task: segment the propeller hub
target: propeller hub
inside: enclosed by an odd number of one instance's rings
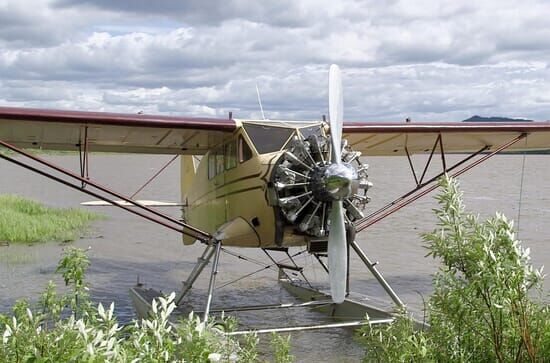
[[[320,201],[327,202],[343,200],[349,197],[357,192],[359,186],[358,175],[354,167],[347,163],[334,163],[327,166],[319,167],[315,168],[311,174],[310,188],[315,198]]]

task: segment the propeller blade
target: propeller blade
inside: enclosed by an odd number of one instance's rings
[[[330,228],[328,244],[328,255],[329,275],[332,299],[335,303],[340,304],[345,300],[346,290],[347,260],[347,246],[343,204],[343,201],[333,201],[330,216]]]
[[[343,123],[343,94],[341,73],[340,68],[334,64],[330,66],[329,79],[329,111],[330,131],[332,147],[331,162],[336,163],[341,163],[341,143]]]

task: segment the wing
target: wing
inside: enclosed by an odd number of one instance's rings
[[[430,152],[439,136],[445,152],[466,152],[477,151],[485,147],[494,149],[523,134],[528,135],[525,139],[510,146],[506,151],[533,150],[550,149],[550,122],[444,122],[422,123],[344,122],[344,137],[354,149],[360,151],[365,155],[405,155],[408,150],[409,154]]]
[[[22,108],[0,107],[0,140],[20,147],[65,150],[77,150],[86,143],[89,151],[161,154],[189,154],[200,155],[222,142],[225,136],[230,135],[236,128],[235,122],[230,119],[200,118],[160,116],[95,112],[67,111]]]

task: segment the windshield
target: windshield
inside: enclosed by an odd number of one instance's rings
[[[261,154],[278,151],[284,146],[294,131],[293,128],[278,127],[254,124],[243,124],[245,130],[259,153]]]

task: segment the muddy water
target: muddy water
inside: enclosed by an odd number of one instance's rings
[[[127,291],[138,279],[149,286],[168,292],[178,288],[203,248],[199,246],[183,247],[177,234],[120,210],[107,207],[96,207],[107,219],[95,222],[89,232],[73,245],[90,249],[92,264],[88,275],[92,297],[97,301],[116,301],[118,317],[126,323],[134,317]],[[431,276],[438,264],[430,258],[426,258],[419,233],[433,230],[435,221],[430,211],[435,205],[432,197],[428,196],[372,227],[359,236],[358,241],[372,259],[380,262],[379,268],[403,300],[415,311],[421,311],[423,299],[431,292]],[[0,312],[6,312],[15,299],[26,297],[35,299],[51,278],[62,286],[62,281],[53,273],[64,245],[49,243],[34,246],[16,245],[0,248]],[[498,156],[460,178],[467,208],[486,217],[498,210],[516,220],[518,215],[522,162],[522,155]],[[537,266],[550,264],[550,156],[528,156],[526,160],[520,218],[519,235],[531,249],[533,263]],[[131,194],[171,157],[164,156],[91,155],[90,175],[112,188]],[[0,160],[0,193],[18,194],[55,206],[75,206],[91,198]],[[353,341],[353,333],[347,330],[293,333],[293,352],[299,361],[359,361],[362,354],[361,348]],[[242,305],[291,301],[291,297],[276,284],[276,271],[267,270],[217,290],[215,299],[216,305]],[[371,179],[375,185],[369,210],[373,210],[408,190],[412,184],[412,176],[405,158],[369,158]],[[308,311],[284,310],[258,315],[240,315],[246,326],[264,327],[327,321],[324,317]],[[177,201],[179,197],[179,166],[174,164],[137,197],[144,199]],[[372,295],[377,300],[389,301],[383,291],[355,257],[352,263],[352,290]],[[261,267],[224,253],[221,260],[218,286],[232,281]],[[309,256],[299,262],[312,268],[308,278],[322,284],[327,278]],[[204,276],[190,298],[191,302],[199,306],[203,303],[207,282]],[[50,160],[77,171],[78,162],[75,156],[47,156]],[[256,250],[231,250],[266,263],[266,257]],[[419,170],[426,156],[418,156],[414,160]],[[178,208],[165,208],[168,213],[178,217]],[[448,162],[459,159],[459,155],[450,157]],[[435,167],[429,169],[428,174],[436,172]]]

